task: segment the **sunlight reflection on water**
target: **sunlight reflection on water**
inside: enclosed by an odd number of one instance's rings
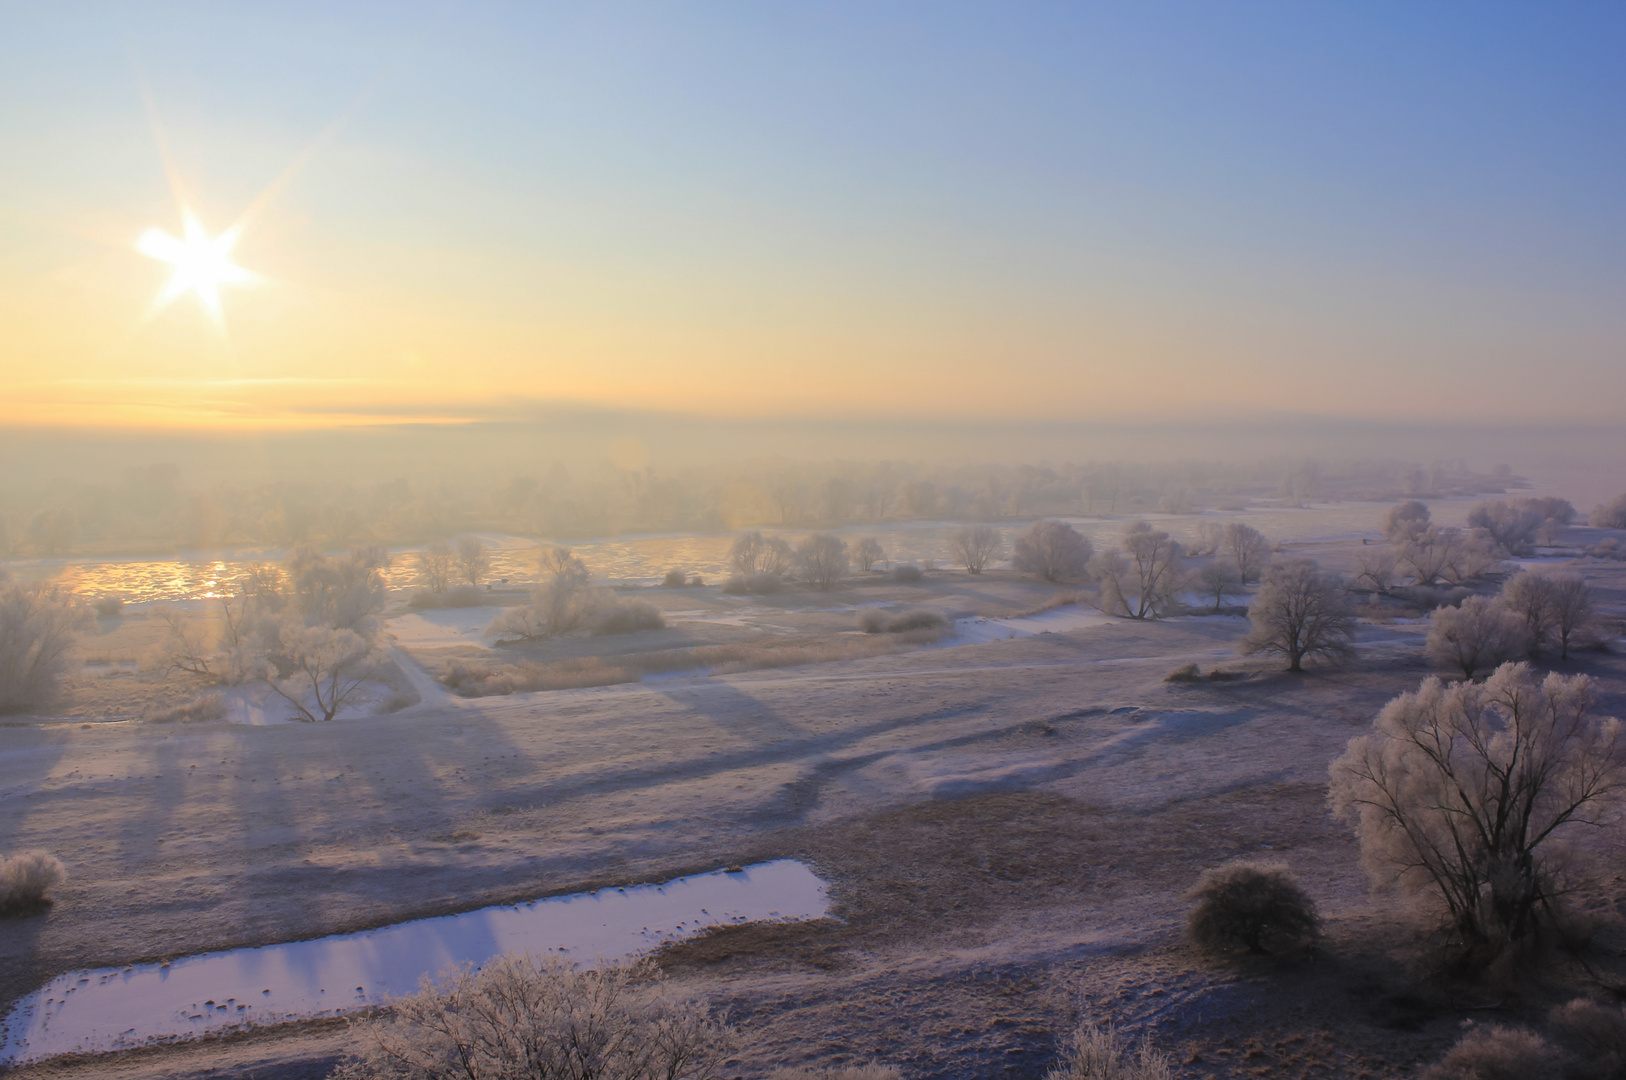
[[[70,592],[87,597],[118,596],[130,602],[211,598],[235,593],[235,583],[248,566],[277,560],[285,553],[264,550],[253,557],[205,557],[169,560],[35,560],[10,564],[18,576],[50,580]],[[617,584],[653,584],[674,567],[717,582],[726,576],[727,553],[735,534],[714,535],[659,535],[589,541],[567,545],[587,563],[595,579]],[[1345,503],[1315,508],[1264,508],[1232,513],[1182,516],[1146,515],[1180,539],[1190,539],[1201,520],[1248,522],[1272,539],[1288,541],[1375,533],[1384,504]],[[876,536],[891,562],[950,563],[949,538],[960,522],[921,522],[881,527],[853,526],[835,530],[851,543],[862,536]],[[499,547],[492,551],[491,580],[519,584],[539,580],[538,542],[516,537],[490,537]],[[1110,520],[1067,518],[1100,549],[1113,543],[1131,518]],[[405,589],[418,584],[413,548],[393,549],[393,566],[385,573],[390,588]],[[1448,524],[1466,511],[1435,504],[1435,519]],[[795,543],[807,530],[764,529]],[[1024,522],[1000,524],[1008,542]]]

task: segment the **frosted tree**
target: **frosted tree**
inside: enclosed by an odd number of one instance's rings
[[[869,572],[879,563],[884,560],[885,554],[881,544],[875,537],[863,537],[853,548],[853,560],[864,572]]]
[[[1245,584],[1258,581],[1271,556],[1271,544],[1264,536],[1251,526],[1238,522],[1227,524],[1221,550],[1229,557]]]
[[[1306,558],[1290,558],[1272,562],[1249,609],[1250,630],[1239,646],[1245,656],[1269,651],[1287,658],[1290,671],[1302,671],[1304,661],[1311,658],[1340,659],[1352,653],[1356,621],[1344,581],[1320,570],[1314,561]]]
[[[1506,946],[1532,937],[1543,914],[1551,915],[1566,859],[1563,841],[1581,825],[1602,825],[1619,798],[1626,769],[1620,722],[1594,715],[1591,684],[1585,676],[1538,678],[1527,663],[1501,665],[1483,684],[1424,681],[1417,691],[1400,695],[1381,710],[1371,734],[1357,737],[1330,767],[1333,809],[1355,825],[1364,864],[1375,884],[1433,897],[1461,942],[1487,959]]]
[[[1002,544],[1002,537],[998,529],[989,525],[982,524],[959,528],[949,538],[950,549],[956,561],[964,565],[969,573],[974,575],[981,574],[990,561],[998,557]]]
[[[466,535],[458,538],[456,550],[456,562],[461,577],[471,586],[477,586],[490,570],[491,559],[488,547],[479,537]]]
[[[1012,568],[1053,582],[1084,577],[1093,552],[1091,542],[1070,525],[1057,520],[1042,520],[1031,523],[1018,534],[1013,545]]]
[[[1470,595],[1457,607],[1440,607],[1431,615],[1426,647],[1429,658],[1439,665],[1461,670],[1465,679],[1472,679],[1477,671],[1492,669],[1505,662],[1522,658],[1530,652],[1533,642],[1523,618],[1487,597]]]
[[[816,533],[804,538],[796,548],[796,564],[804,580],[820,589],[828,590],[847,575],[850,565],[847,545],[837,536],[830,533]]]

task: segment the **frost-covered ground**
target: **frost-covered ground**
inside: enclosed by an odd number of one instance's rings
[[[1114,1018],[1177,1051],[1191,1076],[1409,1076],[1457,1036],[1467,1002],[1410,1002],[1389,949],[1407,939],[1390,903],[1371,899],[1346,828],[1325,814],[1326,765],[1390,697],[1426,675],[1419,622],[1363,626],[1354,664],[1297,678],[1234,654],[1242,619],[1199,616],[1136,624],[1069,605],[1027,616],[1063,590],[1001,574],[938,574],[916,587],[863,579],[833,593],[735,599],[709,589],[643,590],[669,612],[667,631],[534,647],[535,655],[852,632],[862,605],[937,609],[961,619],[958,635],[935,646],[835,663],[476,699],[452,698],[430,675],[450,651],[495,652],[469,632],[495,608],[391,616],[392,652],[421,702],[386,715],[352,715],[330,724],[20,722],[0,728],[0,833],[11,846],[55,851],[73,875],[49,914],[0,923],[0,996],[7,1005],[65,972],[283,942],[774,858],[800,858],[830,882],[835,921],[729,929],[668,950],[663,961],[679,985],[725,1007],[746,1039],[730,1075],[761,1077],[775,1064],[889,1059],[912,1077],[1040,1075],[1074,1015]],[[1217,962],[1180,944],[1185,892],[1201,869],[1244,852],[1288,859],[1329,919],[1321,961],[1284,971]],[[23,1069],[39,1076],[322,1076],[343,1047],[344,1033],[318,1023],[242,1039]],[[1622,661],[1613,653],[1585,653],[1568,666],[1598,675],[1601,707],[1626,716]],[[1287,546],[1345,566],[1361,537],[1343,533]],[[1608,610],[1626,611],[1619,564],[1586,564]],[[1163,676],[1191,661],[1241,678],[1170,685]],[[137,675],[98,674],[96,687],[134,685]]]

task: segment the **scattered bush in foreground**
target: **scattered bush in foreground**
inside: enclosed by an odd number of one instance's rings
[[[1529,664],[1504,664],[1482,684],[1425,679],[1417,691],[1393,698],[1377,717],[1372,735],[1356,737],[1330,768],[1333,812],[1354,822],[1364,864],[1374,881],[1435,899],[1464,953],[1461,966],[1474,967],[1536,938],[1558,895],[1555,883],[1567,868],[1562,846],[1573,826],[1595,821],[1618,801],[1626,784],[1626,744],[1619,721],[1592,716],[1591,683],[1585,676],[1537,678]]]
[[[1426,647],[1429,658],[1439,665],[1461,670],[1465,679],[1471,679],[1477,671],[1493,669],[1504,663],[1521,659],[1531,652],[1533,641],[1524,619],[1487,597],[1469,595],[1458,608],[1440,607],[1431,615]]]
[[[634,633],[643,631],[665,629],[663,614],[652,604],[641,599],[619,600],[607,606],[597,615],[592,631],[594,636],[603,636]]]
[[[1547,1042],[1534,1032],[1493,1025],[1471,1029],[1439,1062],[1423,1073],[1423,1080],[1556,1080],[1559,1075],[1556,1056]]]
[[[864,1065],[829,1068],[796,1068],[780,1069],[770,1074],[769,1080],[902,1080],[902,1074],[896,1066],[872,1063]]]
[[[891,576],[894,582],[911,584],[918,583],[923,579],[924,574],[921,568],[913,564],[903,564],[893,568]]]
[[[688,584],[687,575],[683,570],[674,568],[668,571],[663,578],[662,585],[667,588],[682,588]]]
[[[731,1041],[729,1032],[711,1020],[703,1007],[663,994],[656,968],[648,961],[630,965],[606,964],[595,970],[582,970],[563,958],[505,955],[477,970],[467,966],[451,971],[436,983],[425,978],[417,994],[391,1002],[390,1016],[360,1025],[362,1044],[332,1075],[337,1080],[707,1080],[718,1076]]]
[[[1172,1080],[1174,1074],[1171,1060],[1152,1046],[1149,1038],[1144,1039],[1135,1050],[1110,1026],[1102,1027],[1085,1022],[1076,1029],[1069,1043],[1065,1062],[1049,1071],[1044,1080]]]
[[[1549,1025],[1581,1067],[1575,1071],[1578,1077],[1600,1080],[1626,1075],[1626,1009],[1619,1005],[1607,1005],[1585,998],[1579,998],[1553,1009],[1549,1016]]]
[[[915,631],[944,630],[948,624],[946,617],[939,613],[925,610],[917,610],[894,613],[875,607],[868,607],[860,611],[858,623],[860,629],[867,634],[891,633],[895,634]]]
[[[1244,947],[1251,953],[1265,953],[1267,941],[1279,950],[1301,947],[1314,939],[1319,929],[1315,906],[1290,874],[1286,863],[1240,860],[1204,871],[1187,897],[1198,902],[1188,917],[1188,933],[1197,944],[1210,948]]]
[[[50,903],[49,893],[67,879],[62,862],[45,852],[36,850],[24,852],[0,861],[0,912],[8,913],[32,911]]]

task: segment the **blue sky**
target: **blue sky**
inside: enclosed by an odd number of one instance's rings
[[[329,395],[334,417],[366,407],[476,409],[507,398],[740,411],[1132,416],[1212,410],[1375,415],[1449,407],[1458,416],[1618,417],[1622,374],[1624,9],[1601,5],[971,5],[941,3],[816,5],[5,5],[0,14],[0,290],[0,318],[13,328],[12,389],[38,420],[107,404],[85,386],[112,378],[146,382],[170,423],[210,415],[196,388],[224,373],[241,380],[345,378]],[[202,221],[221,229],[337,117],[344,117],[242,241],[240,259],[274,285],[224,298],[225,334],[184,303],[142,322],[162,275],[119,239],[178,219],[139,92],[143,78]]]

